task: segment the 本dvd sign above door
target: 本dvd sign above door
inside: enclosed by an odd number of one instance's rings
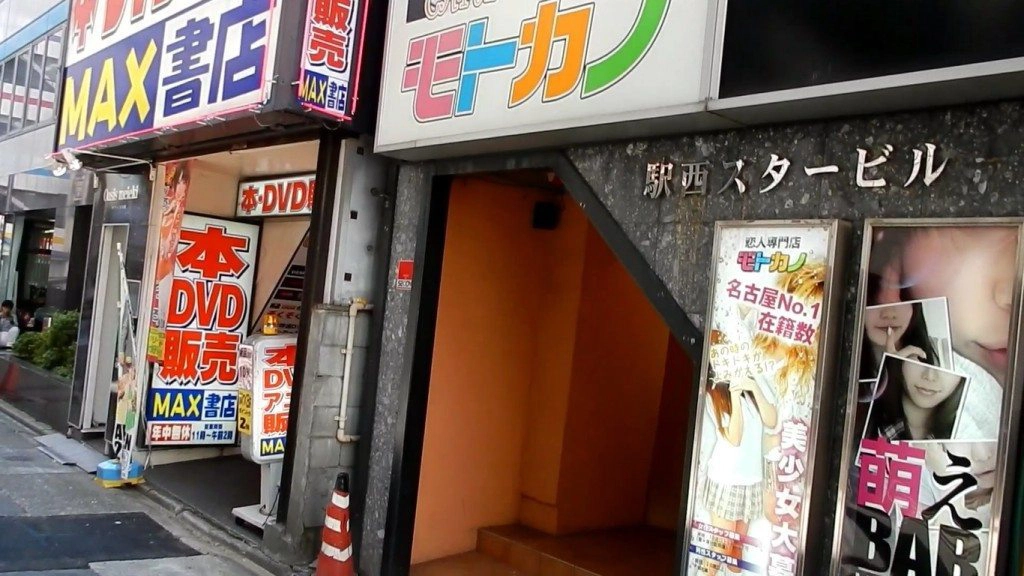
[[[575,128],[678,114],[688,105],[698,108],[705,76],[704,48],[708,14],[708,0],[623,0],[597,3],[580,0],[546,0],[528,3],[511,0],[399,0],[391,2],[376,149],[383,152]]]
[[[72,3],[69,26],[66,71],[58,139],[59,148],[81,148],[120,141],[130,137],[209,119],[219,119],[251,109],[264,101],[270,87],[264,76],[272,65],[276,22],[281,3],[273,0],[77,0]]]
[[[240,182],[235,215],[242,218],[279,216],[295,216],[312,214],[313,197],[315,186],[315,173],[256,181]]]

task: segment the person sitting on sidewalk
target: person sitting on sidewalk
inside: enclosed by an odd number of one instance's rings
[[[10,348],[17,338],[20,332],[18,325],[17,319],[14,313],[14,303],[10,300],[4,300],[0,305],[0,348]]]

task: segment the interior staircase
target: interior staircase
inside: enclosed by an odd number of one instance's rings
[[[671,576],[676,545],[674,532],[645,526],[612,529],[564,536],[554,536],[519,525],[481,528],[477,535],[476,551],[413,566],[412,576]]]

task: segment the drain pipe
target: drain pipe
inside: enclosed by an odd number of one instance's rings
[[[342,443],[353,443],[359,441],[359,436],[346,434],[348,400],[351,377],[352,358],[354,349],[357,317],[360,311],[373,309],[365,298],[354,298],[349,305],[349,321],[346,347],[344,351],[345,358],[343,371],[342,394],[339,408],[337,440]]]

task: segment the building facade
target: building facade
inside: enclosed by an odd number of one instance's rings
[[[87,223],[90,200],[84,192],[83,183],[72,178],[55,176],[49,168],[48,156],[54,138],[68,3],[51,1],[16,7],[9,1],[2,7],[4,32],[3,37],[4,82],[3,103],[0,107],[3,155],[2,174],[7,192],[4,206],[11,228],[5,236],[5,261],[2,274],[5,298],[15,300],[18,307],[33,316],[37,308],[48,307],[55,309],[77,308],[81,290],[81,269],[73,270],[74,249],[85,249],[80,237],[75,236],[76,219]]]
[[[1017,573],[1020,371],[1018,333],[1021,299],[1021,78],[1024,44],[1004,23],[1020,15],[1017,7],[992,4],[911,14],[907,5],[872,6],[641,1],[597,5],[561,0],[532,4],[392,2],[375,149],[401,159],[381,361],[374,417],[356,473],[359,568],[367,574],[443,573],[466,567],[527,573],[776,574]]]
[[[88,187],[97,198],[89,234],[85,291],[68,425],[75,434],[104,436],[108,454],[121,462],[125,479],[144,474],[148,482],[210,520],[287,560],[312,543],[337,474],[353,464],[361,403],[358,395],[344,397],[340,380],[362,381],[374,365],[367,360],[390,237],[381,233],[392,208],[387,190],[390,164],[371,152],[384,7],[370,2],[203,0],[122,3],[114,0],[70,5],[61,110],[50,148],[55,166],[70,173],[95,172]]]

